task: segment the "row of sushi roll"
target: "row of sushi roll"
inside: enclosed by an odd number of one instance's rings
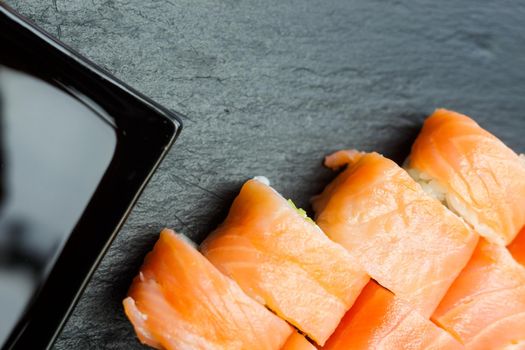
[[[466,116],[439,108],[427,119],[403,168],[379,154],[347,150],[337,152],[325,158],[327,168],[345,168],[320,194],[312,199],[315,221],[276,192],[265,177],[255,177],[243,185],[224,222],[198,247],[173,231],[165,229],[134,280],[123,305],[141,343],[160,349],[290,350],[403,349],[525,349],[525,265],[525,230],[518,236],[525,223],[525,161],[495,137]]]

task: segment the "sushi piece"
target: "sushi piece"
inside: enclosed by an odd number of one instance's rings
[[[525,266],[525,227],[518,235],[510,245],[508,246],[509,250],[516,261],[517,261],[524,266]]]
[[[414,143],[406,165],[409,172],[423,187],[445,203],[449,208],[458,213],[481,235],[492,242],[503,245],[509,244],[525,224],[525,160],[506,146],[501,141],[481,127],[467,116],[444,109],[438,109],[425,122],[421,132]]]
[[[329,337],[368,281],[369,277],[357,263],[342,247],[332,242],[306,214],[287,201],[264,181],[253,179],[246,182],[231,207],[226,219],[201,245],[201,252],[222,272],[236,281],[247,294],[257,300],[296,327],[321,346]]]
[[[174,231],[165,229],[161,232],[160,237],[153,249],[146,258],[138,276],[133,281],[128,296],[123,302],[126,314],[133,325],[139,339],[142,343],[158,349],[176,350],[197,349],[214,349],[234,350],[255,349],[280,350],[292,333],[292,329],[287,323],[247,296],[237,284],[222,274],[210,263],[189,243]]]
[[[337,329],[322,349],[327,350],[384,350],[455,350],[464,349],[463,345],[442,329],[412,309],[407,303],[396,297],[389,291],[371,281],[365,288],[354,305],[345,316]]]
[[[525,349],[525,268],[516,262],[505,247],[481,239],[471,259],[449,290],[432,317],[433,320],[451,333],[455,334],[468,348],[473,350],[490,349]]]
[[[348,164],[347,168],[318,196],[313,198],[312,204],[316,214],[316,221],[323,231],[333,240],[341,244],[365,269],[373,279],[405,300],[425,317],[430,317],[456,276],[467,263],[476,245],[478,237],[464,222],[433,198],[426,194],[416,182],[401,168],[392,161],[376,153],[362,153],[350,150],[337,152],[327,157],[325,163],[328,167],[337,168]]]
[[[281,350],[316,350],[316,347],[309,342],[305,337],[297,332],[294,332],[290,337],[284,346]]]

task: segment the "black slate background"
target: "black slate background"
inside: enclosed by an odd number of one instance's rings
[[[162,226],[174,227],[196,240],[202,239],[224,216],[228,206],[243,181],[255,175],[266,175],[283,194],[294,199],[298,205],[308,208],[308,199],[323,188],[334,175],[321,167],[322,156],[331,151],[350,147],[379,151],[399,161],[403,159],[424,117],[436,107],[448,107],[471,115],[517,151],[525,151],[525,1],[470,1],[286,0],[8,0],[7,2],[48,31],[153,99],[186,115],[182,135],[156,173],[98,269],[56,344],[56,349],[141,349],[122,313],[121,301],[146,252],[150,249]]]

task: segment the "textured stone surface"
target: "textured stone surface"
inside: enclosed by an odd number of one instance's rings
[[[172,226],[198,241],[220,221],[243,180],[262,173],[272,179],[276,188],[306,208],[310,196],[320,191],[333,175],[321,167],[321,159],[328,152],[345,147],[379,151],[398,160],[403,158],[425,115],[440,106],[456,109],[471,115],[518,151],[525,152],[525,5],[522,1],[385,1],[237,0],[8,0],[7,2],[48,31],[153,99],[186,115],[183,133],[150,183],[98,269],[56,344],[56,349],[141,349],[122,313],[121,301],[146,252],[150,249],[161,227]]]

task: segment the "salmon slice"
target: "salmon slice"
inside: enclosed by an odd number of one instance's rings
[[[525,158],[519,156],[500,141],[467,116],[444,109],[438,109],[425,122],[422,130],[414,143],[407,164],[409,171],[424,187],[438,196],[453,210],[458,213],[482,235],[490,241],[503,245],[510,243],[525,224]]]
[[[525,346],[525,268],[516,262],[505,247],[481,239],[471,259],[449,290],[432,317],[435,322],[454,334],[470,349],[516,349]]]
[[[349,349],[356,350],[420,350],[424,349],[431,350],[449,350],[464,349],[463,345],[442,329],[415,311],[412,307],[389,291],[371,281],[365,288],[354,305],[345,316],[337,329],[322,349],[327,350],[345,350]]]
[[[297,332],[294,332],[290,337],[284,346],[281,350],[316,350],[316,347],[311,344],[305,337]]]
[[[133,325],[139,340],[143,343],[158,349],[177,350],[197,349],[210,350],[281,349],[292,333],[292,329],[287,323],[247,296],[236,283],[223,275],[196,250],[191,244],[171,230],[166,229],[161,232],[160,237],[153,249],[147,256],[138,276],[134,279],[127,298],[123,302],[126,314]]]
[[[525,266],[525,227],[518,235],[514,240],[508,247],[515,260],[517,261],[524,266]]]
[[[263,181],[252,179],[244,184],[238,196],[234,201],[226,219],[201,245],[201,252],[221,271],[236,281],[247,294],[265,305],[307,335],[318,344],[323,344],[336,328],[340,320],[353,303],[370,278],[342,247],[331,241],[303,212],[299,211],[272,188]]]
[[[373,279],[405,300],[425,317],[430,317],[456,276],[467,263],[477,243],[478,235],[467,226],[464,222],[443,206],[440,202],[426,194],[416,182],[402,169],[392,161],[376,153],[362,153],[350,150],[337,152],[327,157],[325,163],[328,167],[335,168],[348,164],[347,168],[318,196],[313,199],[313,207],[316,213],[316,221],[321,228],[331,239],[345,247],[348,251],[365,269]]]

